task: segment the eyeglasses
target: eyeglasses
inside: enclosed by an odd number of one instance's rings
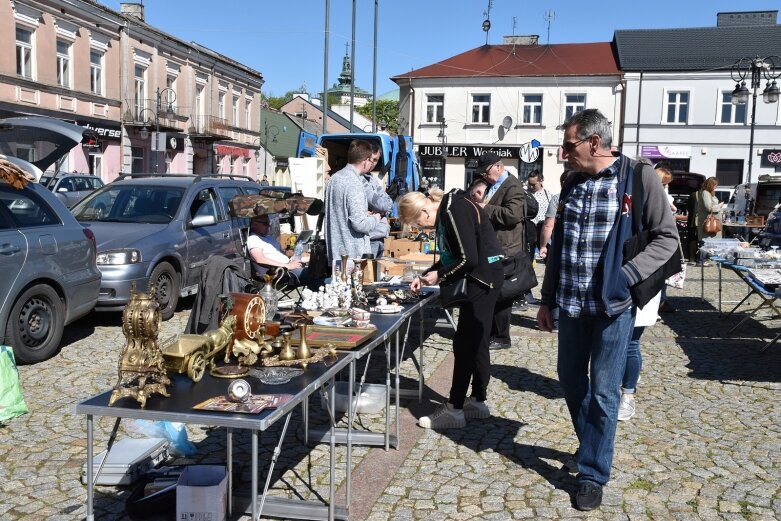
[[[482,174],[484,176],[488,174],[491,170],[493,168],[499,165],[499,162],[492,164],[488,167],[485,170]]]
[[[578,145],[590,139],[591,139],[592,136],[587,136],[589,137],[573,142],[566,142],[562,143],[561,147],[563,151],[567,153],[571,153]]]

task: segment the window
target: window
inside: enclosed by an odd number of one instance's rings
[[[16,28],[16,52],[17,74],[25,78],[33,79],[32,66],[33,47],[32,44],[32,32],[28,30],[20,28]]]
[[[744,162],[740,159],[717,159],[715,176],[719,182],[719,185],[726,187],[742,184],[743,180],[743,170]]]
[[[168,75],[166,81],[166,85],[167,89],[171,89],[166,92],[166,101],[165,99],[166,106],[162,108],[165,111],[169,109],[174,110],[174,105],[176,98],[176,77]]]
[[[61,40],[57,40],[56,46],[57,52],[56,58],[57,70],[57,84],[64,87],[69,87],[71,82],[70,81],[70,43]]]
[[[569,119],[572,115],[585,109],[585,100],[586,98],[585,94],[565,94],[565,119]]]
[[[195,102],[195,107],[196,115],[201,115],[204,113],[203,106],[204,97],[203,96],[204,88],[201,84],[196,87]]]
[[[229,174],[239,174],[238,170],[237,157],[235,156],[230,156],[229,161]]]
[[[541,125],[542,115],[542,95],[536,94],[532,95],[523,95],[523,114],[522,123],[526,125]]]
[[[249,158],[243,158],[242,163],[242,175],[246,177],[249,177]]]
[[[145,78],[147,69],[141,65],[135,65],[134,72],[135,114],[137,120],[142,120],[142,112],[144,111],[146,104],[146,95]]]
[[[234,95],[232,102],[232,122],[234,126],[238,126],[239,122],[239,98]]]
[[[218,96],[218,116],[219,118],[224,120],[225,118],[225,93],[221,92],[220,92]]]
[[[721,124],[745,124],[746,122],[747,108],[746,110],[747,105],[733,105],[731,101],[732,96],[730,92],[722,92],[721,109]]]
[[[426,123],[436,123],[442,121],[444,114],[444,94],[430,94],[426,96]]]
[[[683,124],[687,123],[688,112],[689,94],[688,92],[668,92],[667,105],[667,123],[676,123]]]
[[[144,151],[143,147],[131,147],[131,173],[143,173],[145,169],[144,155]]]
[[[245,101],[245,128],[250,129],[251,129],[251,101]]]
[[[486,124],[490,123],[490,95],[484,94],[472,95],[472,108],[471,123],[477,123]]]
[[[98,51],[90,50],[90,88],[92,93],[102,95],[103,93],[102,78],[103,58],[104,54]]]

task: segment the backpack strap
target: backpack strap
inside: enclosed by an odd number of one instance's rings
[[[643,163],[638,162],[634,165],[632,183],[632,225],[633,235],[637,235],[641,231],[643,210],[642,206],[643,194],[642,173]]]

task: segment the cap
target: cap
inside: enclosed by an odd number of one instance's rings
[[[477,167],[477,174],[484,174],[489,167],[494,164],[500,161],[501,159],[498,155],[492,152],[485,152],[478,158]]]

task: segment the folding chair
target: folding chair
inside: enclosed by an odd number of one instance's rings
[[[775,302],[778,297],[775,292],[768,289],[760,282],[751,276],[747,268],[730,265],[728,265],[750,288],[749,293],[728,313],[727,317],[733,314],[747,299],[753,295],[757,295],[763,300],[757,307],[750,311],[736,324],[727,332],[730,334],[747,320],[753,316],[764,307],[769,307],[781,318],[781,311],[776,307]]]

